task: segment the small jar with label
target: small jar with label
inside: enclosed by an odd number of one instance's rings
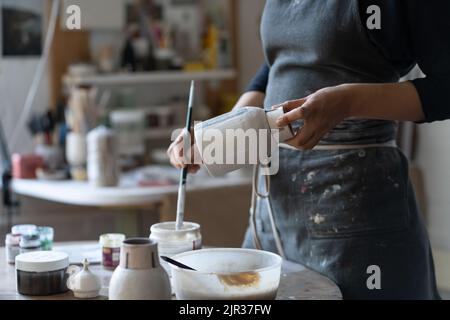
[[[10,264],[14,264],[15,262],[15,257],[20,254],[20,236],[15,235],[11,234],[7,234],[5,240],[6,257],[6,261]]]
[[[14,225],[11,229],[11,233],[16,236],[19,236],[27,234],[33,234],[37,233],[37,227],[36,225],[28,224],[24,224],[20,225]]]
[[[26,253],[36,251],[40,251],[41,249],[41,244],[40,237],[38,233],[34,233],[30,234],[25,234],[21,235],[20,240],[20,253]]]
[[[182,228],[176,231],[176,222],[163,222],[151,226],[151,230],[150,239],[158,243],[158,251],[160,256],[164,256],[171,257],[177,254],[189,251],[201,249],[202,247],[202,239],[200,229],[200,225],[196,223],[184,222]],[[161,259],[160,261],[165,270],[171,275],[169,264]]]
[[[52,250],[54,237],[54,229],[51,227],[45,226],[41,226],[37,228],[39,233],[41,244],[41,250],[45,251],[49,251]]]
[[[102,264],[104,268],[108,269],[113,270],[119,265],[120,259],[120,250],[123,242],[126,238],[124,234],[105,234],[100,236],[100,240],[99,241],[102,248]]]

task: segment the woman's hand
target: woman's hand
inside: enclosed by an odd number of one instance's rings
[[[193,163],[196,158],[194,154],[194,150],[196,150],[195,143],[196,142],[191,140],[190,150],[187,151],[191,153],[189,160],[185,155],[184,150],[184,143],[185,131],[183,130],[172,143],[169,147],[167,151],[167,155],[169,156],[171,164],[176,168],[181,169],[187,166],[188,168],[188,172],[194,174],[198,172],[200,168],[200,165]]]
[[[345,84],[334,87],[324,88],[305,98],[286,102],[280,105],[274,106],[274,108],[283,107],[286,114],[278,119],[277,125],[281,127],[300,119],[304,120],[304,125],[294,138],[287,142],[292,146],[303,149],[312,149],[328,131],[334,128],[345,119],[351,117],[397,121],[410,121],[419,122],[425,119],[419,95],[413,83],[407,81],[406,82],[379,84]]]
[[[285,102],[273,107],[276,108],[282,107],[286,113],[277,120],[277,125],[281,127],[285,126],[297,120],[304,120],[304,124],[295,137],[286,142],[296,148],[305,149],[310,149],[314,148],[326,133],[337,126],[341,121],[350,116],[351,95],[347,86],[343,85],[341,86],[324,88],[305,98]]]

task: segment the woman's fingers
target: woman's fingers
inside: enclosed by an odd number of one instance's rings
[[[307,105],[305,104],[301,106],[293,109],[277,119],[277,122],[276,122],[279,127],[282,127],[287,125],[297,120],[304,119],[307,117],[308,109]]]
[[[304,144],[304,145],[300,147],[305,150],[310,150],[314,148],[319,142],[322,136],[323,135],[318,134],[314,134],[309,140],[309,141]]]
[[[314,135],[314,131],[310,130],[310,127],[305,125],[305,126],[301,128],[294,138],[291,139],[287,141],[288,144],[295,147],[296,148],[301,148],[305,145],[312,139]]]
[[[286,112],[288,112],[303,105],[307,100],[307,98],[303,98],[301,99],[286,101],[280,104],[273,106],[272,109],[276,109],[281,108]]]
[[[296,148],[304,150],[310,150],[317,146],[321,139],[326,134],[327,130],[310,124],[305,124],[305,126],[301,128],[297,135],[291,140],[287,141],[288,144]]]
[[[167,154],[169,157],[171,165],[175,167],[176,168],[180,169],[184,167],[183,158],[183,144],[182,139],[183,141],[183,135],[179,135],[175,140],[169,147],[167,151]]]
[[[190,158],[185,158],[184,150],[183,135],[180,135],[171,145],[168,150],[167,153],[169,157],[171,165],[178,169],[182,169],[188,166],[188,172],[193,174],[197,173],[200,169],[200,165],[194,164],[196,157],[195,153],[197,149],[194,144],[189,147]]]

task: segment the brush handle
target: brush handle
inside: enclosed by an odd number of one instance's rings
[[[187,171],[188,171],[187,167],[184,167],[180,173],[180,181],[178,191],[177,207],[176,224],[176,230],[180,230],[182,228],[184,219],[185,198],[186,192],[186,183]]]
[[[196,270],[177,261],[165,256],[160,256],[161,259],[168,263],[183,269],[189,270],[196,271]]]
[[[176,217],[176,230],[180,230],[182,227],[184,219],[185,198],[186,190],[186,182],[188,171],[187,165],[185,168],[183,168],[180,174],[179,188],[178,191],[177,212]],[[187,150],[186,145],[186,139],[190,133],[190,128],[192,120],[192,112],[194,101],[195,82],[191,81],[189,97],[188,108],[186,119],[185,132],[185,136],[183,140],[184,146],[184,150]]]
[[[189,97],[188,108],[185,128],[189,133],[192,120],[192,113],[194,101],[195,82],[193,80],[191,83]]]

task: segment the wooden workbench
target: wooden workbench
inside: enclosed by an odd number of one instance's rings
[[[282,275],[277,299],[282,300],[341,300],[342,296],[337,286],[329,279],[313,271],[307,269],[300,265],[288,262],[285,262],[282,269]],[[5,249],[3,246],[0,250],[0,300],[75,300],[71,291],[64,294],[42,297],[31,297],[18,294],[16,290],[15,270],[14,266],[7,263],[5,257]],[[92,253],[92,249],[97,245],[93,243],[80,242],[78,243],[63,243],[59,244],[59,248],[63,249],[69,253],[69,259],[72,261],[80,260],[80,252],[86,250]],[[102,283],[101,295],[98,299],[106,301],[109,282],[112,272],[104,269],[101,266],[95,265],[90,267],[93,272],[100,276]]]

